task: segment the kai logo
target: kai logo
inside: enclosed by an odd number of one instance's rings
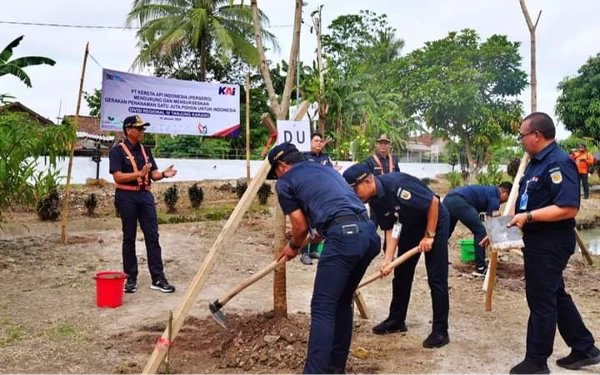
[[[125,83],[126,81],[122,78],[119,75],[106,73],[107,79],[108,80],[118,81],[121,82]]]
[[[234,96],[235,94],[235,89],[236,88],[232,87],[221,86],[220,88],[219,86],[218,94],[221,95]]]
[[[198,123],[197,128],[200,134],[207,134],[208,132],[207,126],[203,125],[202,123]]]

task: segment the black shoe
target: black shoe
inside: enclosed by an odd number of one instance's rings
[[[125,293],[135,293],[137,290],[137,280],[133,278],[128,278],[124,286],[124,289],[123,289]]]
[[[525,359],[520,363],[515,366],[510,370],[509,374],[550,374],[550,371],[546,364],[540,364],[530,360]]]
[[[473,272],[472,275],[478,277],[485,277],[488,271],[488,269],[485,265],[484,267],[477,267],[476,271]]]
[[[175,292],[175,287],[169,284],[167,280],[164,278],[152,282],[150,289],[155,290],[159,290],[162,292],[167,293],[171,293]]]
[[[586,353],[582,353],[574,350],[567,356],[556,361],[556,364],[561,367],[572,370],[576,370],[582,367],[596,364],[600,363],[600,350],[595,346]]]
[[[407,327],[405,323],[396,320],[392,318],[389,318],[372,328],[373,333],[382,335],[384,334],[388,334],[396,332],[407,332]]]
[[[320,259],[320,254],[316,251],[312,251],[308,253],[308,256],[313,259]]]
[[[345,369],[343,369],[332,367],[327,367],[326,372],[328,374],[346,374]]]
[[[428,337],[424,340],[422,344],[424,348],[440,348],[446,345],[450,342],[448,333],[446,332],[437,332],[433,331],[435,332],[430,333]]]

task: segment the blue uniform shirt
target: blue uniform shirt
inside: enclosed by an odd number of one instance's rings
[[[372,173],[377,176],[380,175],[390,173],[390,167],[389,156],[391,155],[393,166],[393,172],[400,172],[397,157],[393,155],[389,154],[385,158],[378,153],[376,153],[379,163],[375,159],[375,155],[370,156],[364,163],[368,166]]]
[[[518,198],[515,207],[517,213],[529,211],[553,205],[579,207],[580,201],[579,176],[575,163],[554,141],[532,158],[520,181]],[[574,218],[555,222],[535,222],[524,225],[523,232],[538,232],[542,231],[550,233],[555,230],[569,229],[576,227]],[[527,207],[521,207],[524,192],[527,192]]]
[[[370,199],[369,204],[376,213],[379,225],[382,230],[391,230],[396,221],[405,224],[419,225],[427,222],[427,213],[435,194],[422,182],[417,178],[411,175],[400,172],[397,172],[374,177],[377,188],[377,196]]]
[[[333,167],[332,161],[327,153],[323,153],[323,152],[317,155],[316,153],[310,152],[305,152],[304,155],[308,161],[314,162],[325,166]]]
[[[109,159],[109,172],[112,174],[118,171],[125,173],[133,173],[134,171],[131,163],[121,145],[117,144],[110,150]],[[141,170],[145,164],[145,160],[139,143],[134,146],[127,140],[123,141],[129,149],[136,162],[138,170]],[[144,146],[143,146],[150,163],[152,164],[151,171],[157,170],[158,169],[157,165],[149,148]],[[135,181],[124,182],[123,185],[128,185],[137,186],[139,182]],[[149,177],[149,182],[152,182]]]
[[[332,168],[324,168],[317,164],[307,161],[292,164],[291,169],[279,178],[276,185],[276,190],[283,213],[288,215],[296,210],[301,209],[308,221],[310,227],[318,230],[335,217],[346,215],[358,215],[366,212],[365,206],[339,173]]]
[[[469,205],[473,207],[479,212],[486,212],[488,216],[492,216],[493,212],[499,209],[500,205],[500,192],[499,188],[494,186],[474,185],[470,185],[468,186],[459,187],[450,191],[447,195],[455,194],[461,196]]]

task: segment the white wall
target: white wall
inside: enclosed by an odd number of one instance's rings
[[[173,163],[178,172],[176,177],[166,181],[177,181],[222,180],[242,178],[246,176],[246,160],[211,160],[189,159],[169,159],[157,158],[156,162],[161,170]],[[452,168],[447,164],[423,163],[399,163],[400,170],[420,178],[426,177],[433,178],[438,174],[448,173]],[[96,178],[96,164],[92,162],[90,157],[74,157],[71,183],[84,184],[88,178]],[[107,157],[103,157],[100,166],[100,172],[99,177],[113,183],[112,176],[108,173],[109,162]],[[60,175],[67,176],[68,158],[59,162]],[[255,175],[263,161],[251,161],[251,176]],[[42,158],[38,166],[38,171],[47,168]],[[353,163],[351,162],[339,162],[343,167],[342,172]],[[66,179],[62,179],[61,183],[66,183]]]

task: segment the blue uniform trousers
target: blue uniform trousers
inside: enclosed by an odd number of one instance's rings
[[[115,202],[121,218],[123,235],[122,252],[124,273],[130,278],[137,279],[138,271],[138,266],[135,247],[137,226],[138,220],[144,236],[147,253],[148,265],[152,281],[156,281],[164,278],[162,257],[159,242],[158,225],[154,197],[151,192],[145,191],[125,191],[117,189],[115,193]]]
[[[440,204],[435,237],[432,248],[429,252],[425,252],[425,260],[429,285],[431,293],[433,314],[432,325],[432,332],[446,333],[448,329],[449,299],[448,288],[448,238],[449,216],[445,206]],[[390,310],[389,317],[405,323],[410,298],[415,269],[420,257],[420,253],[409,259],[394,270],[393,288],[393,295]],[[422,223],[403,225],[399,240],[398,256],[417,246],[423,237],[426,229],[426,222]]]
[[[443,204],[447,209],[450,215],[449,236],[451,236],[458,221],[462,222],[474,235],[474,240],[475,260],[477,268],[486,268],[485,255],[485,249],[478,244],[486,237],[486,231],[484,226],[479,219],[479,214],[475,208],[467,203],[467,201],[461,196],[457,194],[445,196]]]
[[[353,327],[353,313],[352,306],[353,294],[371,261],[380,251],[380,239],[371,220],[357,223],[360,229],[359,233],[348,235],[342,234],[342,225],[332,225],[324,234],[327,244],[319,260],[315,280],[311,305],[311,325],[304,373],[319,374],[345,371],[350,346]]]
[[[553,230],[552,232],[525,233],[523,239],[525,244],[524,255],[524,260],[526,287],[526,295],[530,313],[528,324],[526,358],[539,363],[545,364],[548,357],[552,354],[557,324],[560,334],[568,346],[580,352],[586,352],[591,349],[594,344],[594,338],[585,325],[570,295],[566,293],[562,274],[575,248],[575,235],[573,229],[569,228],[562,231]]]

